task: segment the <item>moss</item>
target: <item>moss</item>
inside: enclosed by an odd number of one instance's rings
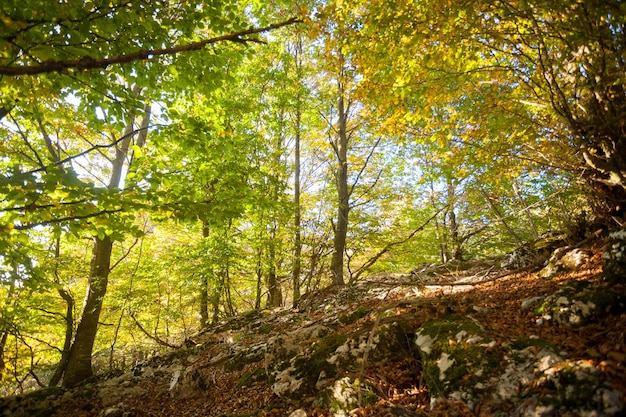
[[[481,336],[480,343],[489,343],[479,325],[463,317],[457,316],[450,316],[444,319],[428,322],[421,328],[420,333],[429,335],[434,341],[430,347],[430,353],[422,353],[424,371],[429,390],[433,396],[443,396],[454,391],[472,392],[480,389],[482,382],[487,380],[494,369],[500,365],[502,358],[500,353],[486,348],[477,342],[468,343],[468,341],[476,336]],[[441,368],[442,362],[450,364],[442,374]]]
[[[352,312],[348,314],[342,314],[339,318],[339,320],[342,324],[347,325],[351,324],[366,316],[370,313],[370,309],[365,307],[361,306]]]
[[[46,388],[40,389],[24,394],[24,399],[32,399],[38,401],[43,400],[51,396],[62,394],[64,391],[64,389],[57,387],[50,387]]]
[[[249,364],[256,363],[262,361],[265,357],[265,352],[261,349],[251,350],[245,349],[235,355],[235,356],[224,363],[224,368],[229,371],[238,370],[242,370],[244,366]]]
[[[258,328],[256,332],[261,335],[269,334],[273,329],[273,328],[270,324],[264,323],[266,324],[263,324]]]
[[[349,338],[345,335],[333,333],[315,342],[312,346],[312,351],[310,355],[306,357],[298,357],[294,363],[295,367],[303,374],[316,379],[323,370],[328,378],[336,375],[336,365],[330,363],[326,360],[331,354],[335,352],[337,348],[345,343]]]
[[[242,375],[238,382],[236,387],[239,388],[244,387],[252,383],[257,382],[263,381],[268,379],[268,377],[265,369],[261,367],[247,372]]]
[[[626,297],[613,291],[600,287],[588,281],[580,280],[582,281],[573,281],[569,283],[554,294],[546,299],[544,303],[533,311],[538,316],[551,316],[556,322],[570,326],[578,327],[600,318],[606,314],[619,314],[626,311]],[[562,299],[568,300],[563,304]]]
[[[553,352],[558,352],[559,349],[558,346],[543,339],[526,337],[522,337],[511,342],[511,349],[515,351],[520,351],[525,349],[529,347],[534,347],[545,348]]]
[[[426,323],[421,327],[420,332],[424,333],[434,338],[440,337],[443,335],[454,336],[463,330],[470,334],[478,334],[483,332],[480,326],[474,322],[467,319],[461,316],[455,315],[451,315],[442,319],[432,320]]]

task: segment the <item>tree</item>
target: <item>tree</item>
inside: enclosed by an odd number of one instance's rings
[[[596,191],[594,199],[603,201],[604,210],[617,211],[624,201],[624,161],[619,151],[623,146],[624,82],[624,5],[620,2],[505,1],[492,2],[394,2],[393,7],[387,2],[371,2],[359,4],[359,34],[351,46],[361,51],[357,66],[364,76],[363,91],[376,94],[385,89],[393,91],[394,100],[381,100],[379,109],[387,114],[395,114],[400,126],[407,121],[427,127],[432,110],[453,109],[449,121],[454,122],[474,139],[501,149],[508,149],[519,160],[534,161],[544,169],[566,170],[575,175],[582,174]]]
[[[71,387],[93,376],[92,359],[92,353],[103,303],[107,291],[108,279],[111,267],[111,260],[114,238],[110,235],[105,234],[104,236],[95,236],[87,289],[83,307],[82,315],[79,321],[70,350],[69,356],[66,363],[62,363],[65,367],[63,381],[64,386]],[[124,179],[124,171],[128,172],[132,168],[128,161],[132,161],[130,150],[130,145],[133,138],[132,132],[135,131],[135,118],[130,111],[127,120],[127,125],[122,135],[123,139],[115,148],[114,157],[111,161],[110,175],[107,187],[109,191],[123,188]],[[138,136],[136,141],[138,150],[146,143],[147,129],[150,122],[151,105],[146,99]],[[140,93],[138,88],[134,88],[135,95]]]
[[[114,242],[123,238],[125,231],[140,232],[132,223],[135,209],[146,208],[180,214],[184,203],[192,198],[166,194],[159,171],[138,171],[130,168],[130,161],[139,157],[148,127],[149,113],[143,114],[144,126],[135,126],[134,119],[141,117],[145,97],[137,93],[149,86],[153,100],[165,103],[172,95],[163,94],[162,81],[168,78],[177,89],[190,79],[175,75],[189,72],[205,79],[204,88],[213,89],[224,78],[213,71],[219,64],[216,44],[231,41],[236,45],[262,41],[256,35],[298,21],[293,19],[259,28],[250,28],[236,3],[215,2],[214,7],[199,7],[193,2],[172,6],[165,2],[92,2],[86,6],[82,0],[48,5],[35,0],[26,3],[5,2],[0,9],[1,24],[4,28],[0,43],[4,52],[0,55],[0,75],[3,79],[0,118],[8,139],[1,147],[9,157],[1,162],[2,228],[7,230],[1,246],[9,247],[26,231],[42,226],[53,226],[56,237],[68,233],[93,235],[94,243],[87,296],[67,362],[61,360],[61,367],[66,366],[63,384],[71,387],[92,375],[91,355],[108,281]],[[125,127],[119,135],[109,133]],[[181,58],[182,52],[191,60]]]

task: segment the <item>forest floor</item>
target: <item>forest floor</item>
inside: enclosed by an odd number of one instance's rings
[[[588,280],[599,286],[607,285],[602,282],[602,247],[592,247],[594,255],[584,269],[561,274],[551,279],[540,278],[536,270],[508,273],[490,267],[482,282],[471,285],[444,285],[426,290],[427,300],[437,298],[445,301],[434,303],[397,303],[393,310],[396,315],[404,315],[418,327],[430,319],[452,313],[471,316],[481,322],[495,338],[506,339],[538,337],[560,347],[573,360],[584,360],[605,374],[613,387],[626,394],[626,313],[619,316],[605,316],[598,321],[578,328],[554,325],[544,326],[537,325],[537,315],[531,310],[525,311],[519,308],[522,300],[552,294],[567,283],[576,280]],[[120,416],[178,416],[182,417],[203,416],[331,416],[328,408],[298,405],[277,396],[264,378],[241,387],[241,377],[252,365],[228,371],[215,360],[225,348],[223,343],[204,345],[208,346],[190,360],[204,364],[203,368],[211,383],[203,388],[201,395],[180,398],[172,397],[168,391],[171,377],[140,379],[141,389],[134,395],[126,395],[117,408],[107,408],[94,388],[82,387],[82,395],[66,396],[52,416]],[[359,376],[377,388],[379,398],[374,403],[351,411],[349,416],[410,416],[481,415],[480,410],[471,410],[460,404],[448,402],[431,410],[429,393],[421,374],[419,357],[404,356],[402,360],[390,361],[381,366],[367,366],[362,369]],[[395,297],[399,300],[407,299],[405,294],[399,292],[390,299],[369,299],[361,302],[364,306],[375,310]],[[316,308],[300,312],[310,322],[322,320],[325,313]],[[288,332],[294,324],[274,322],[273,333]],[[450,282],[468,275],[461,271],[452,271],[447,278]],[[259,334],[246,340],[249,344],[257,343],[268,335]],[[626,286],[611,286],[612,290],[626,295]],[[345,326],[346,332],[359,324],[352,323]],[[362,320],[376,320],[370,316]]]

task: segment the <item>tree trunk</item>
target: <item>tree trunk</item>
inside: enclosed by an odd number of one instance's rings
[[[301,143],[302,117],[302,94],[299,90],[296,96],[295,124],[294,128],[295,132],[294,167],[294,237],[293,260],[292,273],[293,297],[292,301],[294,305],[299,299],[301,295],[301,280],[300,278],[301,272],[302,240],[301,231],[301,204],[300,200],[301,194],[301,163],[300,159],[301,155],[300,147]],[[295,62],[298,81],[303,80],[302,67],[302,38],[299,34],[295,46]]]
[[[532,217],[532,215],[526,202],[521,193],[517,184],[515,180],[513,180],[512,184],[514,192],[522,207],[524,213],[527,219],[534,239],[538,239],[539,235]]]
[[[282,306],[282,295],[279,282],[277,277],[276,266],[276,234],[277,224],[274,222],[271,233],[270,239],[268,243],[268,263],[269,269],[267,279],[268,294],[267,305],[269,308]]]
[[[331,270],[333,277],[333,284],[338,285],[344,285],[344,252],[346,247],[347,231],[348,227],[349,203],[348,173],[347,156],[348,137],[347,126],[348,113],[345,106],[344,97],[345,94],[343,81],[338,82],[338,114],[337,139],[334,148],[337,158],[336,181],[338,202],[336,223],[334,229],[334,235],[333,244],[334,250],[331,262]]]
[[[293,303],[295,304],[301,296],[300,284],[302,244],[301,235],[301,227],[300,182],[300,158],[301,122],[300,99],[300,94],[298,94],[297,101],[296,117],[295,136],[295,150],[294,173],[294,206],[295,210],[294,217],[294,239],[293,260],[292,273],[293,295]]]
[[[514,230],[510,226],[491,197],[482,189],[481,192],[487,201],[491,209],[501,223],[507,231],[516,241],[518,246],[523,246],[524,242]]]
[[[259,310],[261,308],[262,296],[262,284],[263,280],[262,259],[263,254],[261,246],[257,250],[256,276],[257,278],[256,289],[255,306],[255,310]]]
[[[57,386],[61,380],[66,369],[69,359],[71,351],[74,322],[73,310],[74,308],[74,300],[69,292],[64,289],[59,289],[58,291],[60,296],[62,297],[66,304],[65,324],[66,328],[65,332],[64,343],[61,358],[54,373],[49,382],[49,387]]]
[[[201,276],[199,300],[200,326],[201,328],[205,328],[207,326],[209,317],[209,302],[208,287],[209,283],[207,274],[204,272],[202,272]],[[203,221],[202,236],[205,241],[209,236],[209,228],[207,223]]]
[[[13,321],[11,317],[2,316],[2,321],[0,324],[3,324],[1,330],[2,334],[0,338],[0,380],[2,380],[3,374],[6,367],[6,364],[4,359],[6,344],[8,340],[10,323]],[[18,269],[17,264],[14,264],[13,269],[13,273],[11,277],[11,281],[6,295],[5,306],[16,307],[19,299],[19,290],[16,291],[16,282],[18,275]]]
[[[91,356],[97,331],[100,314],[107,287],[113,243],[110,236],[102,238],[96,237],[93,251],[87,292],[83,308],[83,313],[74,338],[63,380],[63,387],[72,387],[92,377],[93,373]]]

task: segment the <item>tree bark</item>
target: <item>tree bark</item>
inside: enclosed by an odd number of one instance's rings
[[[60,361],[48,385],[51,387],[58,385],[67,367],[71,351],[74,322],[73,308],[74,310],[74,300],[69,292],[64,289],[58,289],[59,294],[66,303],[65,325],[66,327],[63,347]]]
[[[348,115],[345,104],[345,88],[341,79],[338,84],[338,113],[337,140],[334,147],[337,159],[336,177],[336,181],[338,202],[336,223],[334,229],[334,235],[333,244],[334,250],[331,262],[331,269],[334,285],[344,285],[344,253],[346,246],[349,210],[348,166],[347,161],[347,152],[348,140],[347,123]]]
[[[301,281],[300,277],[301,273],[302,241],[301,228],[301,204],[300,200],[301,196],[301,152],[300,148],[301,144],[302,114],[302,94],[300,90],[296,95],[295,124],[294,129],[295,133],[294,156],[294,238],[292,276],[293,292],[293,300],[294,306],[301,296]],[[302,36],[298,35],[295,46],[295,62],[298,81],[303,80],[302,67]]]
[[[302,244],[301,233],[301,208],[300,199],[301,191],[300,176],[301,164],[300,160],[301,122],[300,95],[299,93],[297,99],[295,138],[294,185],[294,237],[293,260],[292,273],[293,295],[293,303],[297,302],[301,295],[300,285]]]
[[[272,227],[271,234],[268,244],[268,263],[269,269],[267,279],[268,294],[267,305],[269,308],[282,306],[282,295],[276,271],[276,237],[277,225],[274,220]]]
[[[208,288],[209,283],[207,274],[203,271],[201,275],[199,302],[200,324],[201,329],[207,326],[209,318],[209,307],[208,303],[209,299]],[[203,221],[202,236],[205,241],[209,236],[209,228],[207,223]]]
[[[87,292],[83,308],[83,312],[73,342],[63,380],[63,387],[72,387],[92,377],[93,373],[91,357],[104,297],[107,288],[113,242],[108,235],[103,238],[95,237]]]

